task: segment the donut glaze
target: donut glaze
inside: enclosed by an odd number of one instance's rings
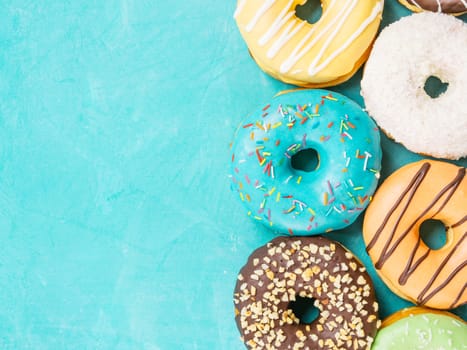
[[[250,349],[369,349],[380,323],[377,312],[378,308],[371,280],[364,267],[351,253],[338,243],[319,236],[312,237],[278,237],[253,252],[239,274],[234,294],[236,322],[246,346]],[[314,305],[319,311],[319,318],[308,324],[301,323],[289,306],[298,297],[314,299]]]
[[[378,332],[375,340],[371,349],[376,350],[424,349],[425,350],[457,350],[464,349],[466,344],[467,328],[467,324],[461,319],[450,313],[437,311],[424,308],[414,307],[400,311],[383,321],[382,327]]]
[[[464,103],[458,103],[465,99],[467,88],[467,23],[450,15],[428,12],[423,12],[405,17],[383,29],[375,42],[370,56],[365,66],[361,85],[367,111],[374,118],[378,125],[389,137],[402,144],[411,151],[439,158],[457,159],[467,155],[467,110]],[[430,76],[436,77],[444,83],[449,84],[446,91],[434,99],[424,91],[425,84]]]
[[[296,6],[305,4],[306,0],[239,0],[234,16],[241,34],[246,42],[251,54],[261,68],[270,75],[287,83],[308,87],[322,87],[335,85],[349,79],[363,63],[368,56],[370,46],[377,32],[381,18],[384,1],[380,0],[322,0],[322,16],[314,25],[297,17],[295,11]]]
[[[427,11],[448,13],[449,14],[460,15],[467,12],[467,0],[400,0],[398,1],[409,9],[415,12]]]
[[[276,96],[270,103],[255,112],[242,123],[237,130],[232,148],[232,188],[247,208],[249,216],[277,232],[301,235],[311,235],[345,227],[351,224],[366,207],[377,185],[382,157],[379,132],[371,118],[354,102],[342,95],[324,90],[301,90]],[[292,167],[292,159],[296,154],[305,149],[314,149],[318,152],[319,162],[317,169],[311,172],[296,169]]]
[[[363,235],[367,250],[380,276],[395,293],[418,304],[439,309],[450,309],[467,303],[466,279],[467,271],[467,190],[466,168],[439,161],[423,160],[402,167],[386,179],[376,193],[366,212],[363,225]],[[422,240],[419,234],[419,226],[428,219],[440,220],[446,227],[446,243],[442,248],[435,250],[431,249]]]

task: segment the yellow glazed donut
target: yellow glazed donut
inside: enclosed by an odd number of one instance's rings
[[[439,161],[423,160],[402,167],[386,179],[376,193],[366,212],[363,225],[363,235],[367,250],[379,275],[395,293],[418,304],[437,309],[449,309],[465,304],[467,300],[466,280],[467,274],[467,185],[466,168]],[[431,249],[422,240],[419,233],[420,224],[430,219],[439,220],[446,226],[446,244],[439,249]]]
[[[272,76],[287,83],[308,87],[323,87],[336,85],[349,79],[364,62],[368,58],[370,47],[378,29],[384,4],[384,0],[322,0],[322,16],[316,23],[312,24],[297,17],[294,9],[299,5],[303,5],[307,0],[239,0],[234,15],[241,33],[247,44],[252,56],[263,70]]]

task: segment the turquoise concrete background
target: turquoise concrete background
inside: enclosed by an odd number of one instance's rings
[[[229,186],[229,144],[236,127],[247,114],[266,102],[276,93],[290,87],[264,75],[251,59],[232,19],[236,1],[191,1],[169,2],[157,0],[57,1],[3,0],[0,7],[0,349],[151,349],[243,349],[234,321],[232,295],[237,273],[253,250],[274,237],[267,229],[251,221]],[[383,317],[408,304],[389,292],[375,275],[364,249],[359,220],[349,228],[329,235],[345,244],[363,260],[374,277]],[[384,162],[383,175],[387,175],[404,164],[422,158],[383,137]],[[363,103],[359,93],[360,71],[351,81],[332,89]],[[395,1],[386,0],[383,26],[409,13]],[[465,307],[455,311],[465,317]],[[456,162],[467,166],[466,159]]]

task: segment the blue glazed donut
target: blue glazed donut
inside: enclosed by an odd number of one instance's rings
[[[248,215],[278,232],[300,235],[312,235],[343,228],[353,223],[368,204],[376,188],[380,172],[382,156],[379,131],[372,119],[354,102],[343,95],[325,90],[298,90],[276,96],[271,102],[248,117],[237,129],[232,147],[232,188],[248,209]],[[315,150],[317,167],[312,171],[296,164],[308,149]],[[313,151],[307,151],[308,157],[313,155]],[[311,164],[313,158],[306,160]]]

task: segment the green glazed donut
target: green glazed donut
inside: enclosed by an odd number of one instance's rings
[[[383,322],[383,326],[378,332],[371,350],[399,350],[403,349],[444,350],[461,350],[467,348],[467,326],[465,322],[450,313],[432,310],[425,308],[414,307],[402,310],[391,316]]]

